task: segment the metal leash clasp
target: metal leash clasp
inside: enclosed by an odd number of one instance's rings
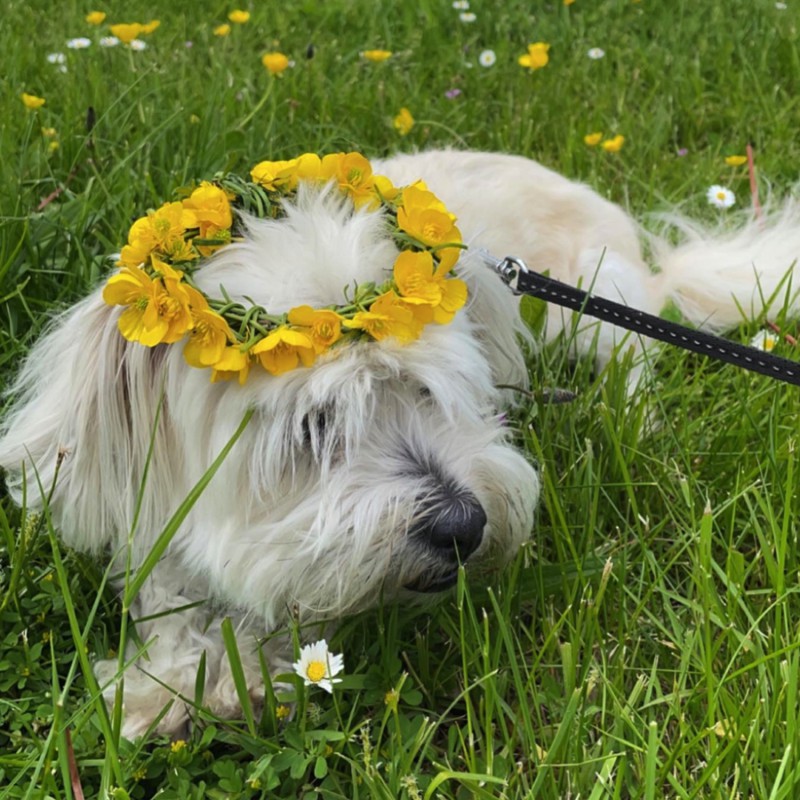
[[[514,256],[506,256],[498,261],[487,253],[487,260],[490,266],[501,278],[512,291],[516,294],[520,293],[517,283],[520,274],[530,272],[526,264],[521,258]]]

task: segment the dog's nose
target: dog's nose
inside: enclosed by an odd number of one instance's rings
[[[470,496],[461,496],[454,499],[436,515],[432,515],[422,522],[416,533],[445,558],[449,560],[465,562],[471,554],[477,550],[481,543],[487,519],[486,513],[476,497]]]

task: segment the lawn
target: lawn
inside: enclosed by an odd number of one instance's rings
[[[530,358],[534,388],[567,388],[578,395],[569,405],[546,404],[537,393],[511,415],[520,443],[541,468],[544,492],[533,537],[508,570],[488,585],[463,580],[432,609],[385,607],[344,622],[330,641],[345,662],[345,678],[332,695],[308,689],[291,720],[277,720],[273,703],[262,717],[228,722],[205,717],[186,740],[125,741],[99,699],[89,665],[120,647],[120,608],[100,562],[61,547],[47,517],[17,509],[0,490],[0,798],[76,798],[183,798],[640,798],[794,798],[800,796],[800,595],[795,465],[800,397],[796,389],[678,352],[661,353],[648,389],[627,398],[625,357],[598,375],[589,360],[572,363],[563,342],[553,342]],[[0,36],[0,383],[4,388],[52,313],[81,296],[107,274],[134,218],[222,169],[245,172],[259,160],[357,149],[369,158],[440,145],[521,153],[595,188],[648,223],[652,213],[676,208],[705,222],[733,225],[751,203],[747,166],[726,163],[752,145],[761,203],[790,194],[800,159],[800,7],[796,0],[550,0],[473,0],[461,10],[448,0],[250,2],[247,22],[228,22],[233,5],[203,2],[81,4],[3,0]],[[161,24],[139,38],[145,47],[102,46],[111,23],[156,20]],[[731,209],[714,209],[705,198],[712,183],[729,187],[737,198]],[[517,61],[537,41],[549,44],[548,63],[534,70]],[[265,53],[284,53],[290,64],[276,75],[261,62]],[[729,335],[746,343],[766,325],[755,319]],[[46,100],[38,109],[25,108],[23,92]],[[777,352],[797,359],[791,342],[780,340]],[[98,8],[108,16],[99,26],[84,19]],[[380,62],[362,55],[375,48],[392,52]],[[619,135],[625,142],[613,153],[601,145]],[[525,312],[533,321],[543,309],[531,302]],[[769,320],[797,335],[790,320]]]

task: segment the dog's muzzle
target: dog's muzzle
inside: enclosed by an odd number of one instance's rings
[[[464,563],[479,547],[482,541],[487,520],[485,511],[475,496],[468,493],[460,493],[448,500],[447,505],[437,504],[435,509],[423,515],[411,529],[409,533],[416,544],[426,549],[443,567],[415,579],[405,587],[416,592],[432,593],[446,590],[457,583],[459,565]]]

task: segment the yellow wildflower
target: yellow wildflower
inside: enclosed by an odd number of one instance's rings
[[[208,182],[202,182],[200,186],[193,191],[190,197],[182,202],[183,208],[188,210],[195,216],[200,238],[213,238],[221,232],[227,231],[231,226],[233,221],[229,197],[223,189]]]
[[[408,134],[414,125],[415,121],[408,108],[403,107],[394,119],[393,122],[394,127],[402,137]]]
[[[368,311],[357,312],[352,320],[342,321],[346,327],[365,330],[373,339],[382,340],[389,337],[394,337],[403,342],[413,341],[419,337],[423,325],[404,301],[391,291],[376,299],[371,305]]]
[[[228,19],[232,22],[238,24],[243,24],[249,21],[250,17],[250,13],[246,11],[242,10],[232,10],[228,15]]]
[[[172,742],[170,747],[172,752],[175,753],[179,752],[186,747],[186,740],[179,739]]]
[[[92,11],[86,15],[85,20],[88,24],[93,25],[99,25],[103,23],[107,16],[105,12],[97,11]]]
[[[549,44],[542,42],[538,42],[528,45],[528,52],[518,58],[518,62],[521,66],[526,67],[532,70],[536,70],[546,66],[549,61],[549,57],[548,53],[550,48]]]
[[[183,352],[186,362],[192,366],[199,368],[215,366],[222,360],[229,342],[233,342],[234,338],[227,321],[220,315],[208,307],[203,295],[190,287],[192,300],[192,328]]]
[[[725,163],[730,166],[734,167],[744,165],[747,161],[747,157],[742,155],[733,155],[725,158]]]
[[[601,147],[607,152],[615,153],[620,151],[625,141],[624,136],[618,134],[611,139],[606,140],[602,142]]]
[[[22,93],[20,96],[23,103],[28,110],[36,110],[45,104],[45,99],[28,93]]]
[[[41,130],[42,135],[46,138],[53,138],[57,136],[57,130],[52,127],[43,127]]]
[[[133,268],[144,263],[153,251],[172,255],[173,260],[185,260],[192,257],[191,251],[184,239],[186,229],[197,227],[197,221],[193,213],[178,202],[164,204],[157,210],[135,221],[129,232],[128,243],[122,250],[119,263]]]
[[[290,706],[283,704],[281,704],[276,707],[275,712],[276,718],[281,721],[290,717],[292,712],[292,710]]]
[[[289,60],[287,56],[279,52],[272,52],[262,55],[262,64],[272,75],[279,75],[285,71],[289,66]]]
[[[422,244],[437,249],[447,245],[460,244],[462,240],[461,234],[455,223],[455,219],[431,193],[414,186],[408,186],[403,192],[403,203],[398,210],[397,220],[399,228]],[[458,256],[457,252],[447,268],[451,268]]]
[[[299,329],[309,337],[317,354],[323,353],[341,338],[341,329],[342,317],[337,313],[330,310],[316,310],[306,304],[292,309],[288,314],[288,320],[295,329]]]
[[[262,161],[252,168],[250,173],[252,180],[269,190],[274,191],[282,189],[290,190],[294,189],[297,183],[297,173],[299,158],[290,160],[268,161]]]
[[[136,39],[143,31],[143,26],[139,23],[120,23],[109,26],[111,34],[119,39],[122,43],[127,44]]]
[[[601,142],[603,136],[603,132],[594,132],[584,136],[584,143],[588,146],[593,147],[597,145]]]
[[[103,290],[103,300],[110,305],[128,305],[118,320],[118,327],[124,338],[151,347],[163,342],[170,343],[179,340],[192,324],[186,287],[180,284],[181,273],[177,273],[166,265],[161,265],[167,268],[167,273],[176,273],[178,278],[171,277],[165,282],[151,279],[143,269],[124,267],[120,273],[111,277]]]
[[[362,155],[356,152],[325,155],[321,163],[320,176],[322,180],[336,179],[340,190],[351,197],[357,207],[367,203],[377,206],[379,199],[375,190],[375,182],[370,162]]]
[[[228,380],[237,379],[240,385],[244,385],[247,379],[252,361],[249,353],[243,353],[239,345],[230,345],[225,348],[221,357],[213,366],[211,382],[216,382],[222,380]]]
[[[159,20],[151,20],[151,21],[141,26],[141,34],[147,35],[151,33],[157,29],[161,24]]]
[[[382,62],[388,59],[392,56],[392,52],[387,50],[377,49],[362,51],[361,56],[369,61],[377,63]]]
[[[566,6],[572,5],[575,1],[576,0],[563,0],[563,5]]]
[[[59,149],[60,145],[60,143],[56,140],[51,140],[48,144],[48,149],[50,152],[54,152],[55,150]]]
[[[280,375],[297,367],[300,362],[305,366],[311,366],[315,359],[315,351],[311,338],[303,332],[293,330],[285,325],[274,330],[252,348],[251,353],[258,358],[264,369],[274,375]]]
[[[221,37],[228,36],[231,31],[231,27],[228,23],[218,25],[218,26],[213,29],[213,35]]]
[[[420,252],[404,251],[397,258],[394,267],[394,278],[401,296],[405,302],[414,306],[412,311],[419,321],[425,323],[432,321],[443,325],[451,322],[456,312],[466,304],[467,294],[467,285],[458,278],[446,279],[447,272],[441,267],[434,269],[433,258],[429,252]]]

